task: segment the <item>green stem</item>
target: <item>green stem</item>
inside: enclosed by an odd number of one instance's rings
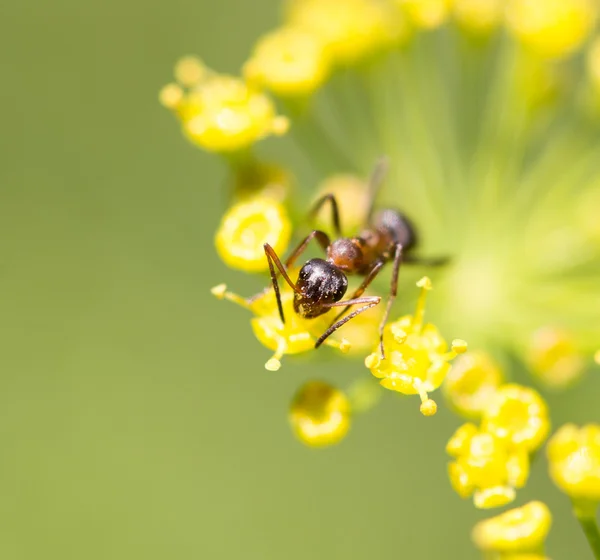
[[[588,541],[588,542],[596,560],[600,560],[600,532],[595,517],[588,512],[581,512],[579,507],[575,507],[574,512]]]

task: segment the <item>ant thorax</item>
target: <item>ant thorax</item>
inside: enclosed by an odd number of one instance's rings
[[[302,293],[295,293],[294,304],[295,311],[304,318],[310,318],[319,316],[330,310],[329,304],[340,301],[346,293],[348,282],[344,273],[333,264],[317,257],[308,261],[300,270],[296,286]]]
[[[327,249],[327,261],[332,264],[338,269],[348,273],[354,273],[363,269],[364,265],[364,258],[363,251],[356,239],[345,238],[341,238],[334,241]]]

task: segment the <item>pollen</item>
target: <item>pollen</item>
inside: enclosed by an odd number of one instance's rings
[[[575,339],[565,330],[553,327],[544,327],[533,333],[527,352],[527,362],[533,374],[537,377],[548,387],[561,389],[569,386],[581,378],[585,370],[585,359],[578,349]]]
[[[264,244],[269,243],[277,253],[284,253],[291,237],[291,223],[284,206],[278,202],[266,196],[260,196],[239,202],[230,208],[223,217],[215,238],[215,243],[218,254],[225,263],[232,268],[249,272],[259,272],[268,270],[268,264],[264,251]]]
[[[290,410],[289,417],[293,431],[301,442],[312,447],[323,447],[339,443],[346,435],[350,427],[351,415],[350,402],[343,392],[327,383],[319,381],[310,381],[301,387],[293,399]]]
[[[533,501],[525,505],[505,512],[495,517],[484,520],[476,524],[472,532],[472,540],[479,549],[483,551],[506,553],[530,553],[535,554],[541,550],[551,527],[552,517],[549,509],[543,502]]]
[[[509,449],[504,442],[493,435],[479,429],[474,424],[468,423],[460,427],[450,439],[446,448],[447,453],[456,459],[448,465],[449,478],[454,489],[463,499],[473,496],[474,505],[478,508],[484,509],[503,506],[516,498],[516,489],[524,486],[529,474],[529,459],[527,453],[522,450]]]
[[[598,12],[598,3],[594,0],[509,0],[507,7],[507,24],[516,37],[527,47],[541,56],[552,58],[560,58],[571,54],[580,48],[587,39],[594,27]]]
[[[302,96],[310,94],[319,88],[328,77],[330,64],[322,42],[315,36],[305,31],[291,27],[283,27],[266,35],[257,43],[250,58],[244,67],[244,75],[249,82],[268,89],[281,96]]]
[[[373,2],[369,0],[346,0],[342,3],[338,0],[292,0],[289,4],[286,21],[291,26],[306,31],[323,44],[327,55],[334,64],[346,65],[353,63],[387,47],[400,43],[408,37],[408,28],[398,12],[381,3]]]
[[[221,152],[235,152],[248,147],[266,136],[286,134],[289,124],[287,119],[276,114],[274,105],[270,98],[241,79],[225,75],[217,74],[205,68],[201,61],[187,56],[177,64],[175,73],[181,85],[179,91],[171,84],[162,89],[160,96],[162,104],[173,111],[181,122],[184,133],[191,142],[208,151]]]
[[[550,475],[557,486],[574,500],[581,500],[594,503],[596,508],[600,500],[600,424],[590,424],[580,428],[572,424],[566,424],[557,431],[549,441],[547,447]]]
[[[441,386],[450,368],[450,361],[459,354],[465,352],[467,347],[463,340],[455,340],[450,348],[434,325],[423,323],[427,293],[433,287],[429,278],[424,277],[416,284],[421,290],[414,315],[405,316],[385,327],[383,340],[386,358],[382,358],[378,347],[365,360],[365,364],[374,376],[380,379],[380,384],[385,388],[408,395],[419,394],[422,403],[421,410],[425,415],[433,415],[437,409],[431,403],[428,394]]]
[[[458,357],[454,362],[442,386],[445,397],[453,409],[459,414],[470,419],[479,419],[483,411],[490,402],[497,389],[504,382],[504,375],[497,363],[487,354],[483,352],[471,352]]]
[[[550,430],[550,422],[547,405],[538,392],[532,389],[515,384],[507,384],[497,390],[482,415],[482,429],[492,434],[509,447],[523,450],[529,454],[538,449],[545,440]]]
[[[306,319],[301,317],[295,312],[293,304],[293,292],[284,286],[280,294],[286,321],[283,325],[280,318],[274,291],[270,288],[252,298],[247,299],[227,290],[226,285],[221,284],[211,289],[212,294],[219,299],[225,299],[242,307],[252,312],[251,327],[254,334],[262,345],[274,352],[272,356],[265,364],[265,369],[272,371],[279,371],[282,357],[287,354],[297,354],[313,350],[317,339],[329,327],[336,315],[332,311],[313,319]],[[323,344],[336,349],[342,353],[347,353],[351,347],[350,342],[344,338],[340,340],[330,336]]]

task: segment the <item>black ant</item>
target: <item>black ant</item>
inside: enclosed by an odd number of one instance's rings
[[[397,292],[399,269],[402,262],[407,262],[434,265],[442,264],[446,259],[426,260],[412,257],[412,252],[417,242],[414,226],[406,216],[397,210],[385,209],[375,211],[374,203],[387,170],[387,160],[381,159],[376,166],[369,182],[370,200],[364,228],[357,237],[342,237],[338,206],[335,196],[329,193],[317,201],[309,215],[313,217],[328,201],[331,207],[332,218],[336,239],[332,242],[327,234],[320,230],[314,230],[303,239],[283,264],[273,248],[266,242],[264,246],[281,321],[285,323],[284,315],[275,267],[294,292],[294,310],[303,318],[313,318],[321,315],[336,307],[343,307],[330,326],[315,342],[316,349],[334,332],[356,316],[380,303],[382,297],[376,296],[360,297],[385,265],[392,261],[392,278],[386,309],[379,328],[381,356],[385,357],[383,345],[383,331]],[[311,258],[300,269],[297,281],[293,282],[287,271],[314,238],[326,254],[326,259]],[[350,299],[342,301],[348,286],[347,274],[361,275],[365,277]],[[346,316],[347,309],[356,305],[362,306]]]

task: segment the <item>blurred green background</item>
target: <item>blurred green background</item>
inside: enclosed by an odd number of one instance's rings
[[[215,257],[211,238],[224,208],[224,168],[183,140],[172,117],[157,103],[158,88],[170,79],[172,64],[181,54],[200,53],[214,68],[236,71],[256,36],[276,23],[278,6],[273,0],[247,0],[144,2],[137,0],[86,2],[4,2],[1,21],[2,115],[0,183],[0,559],[191,559],[478,558],[469,541],[469,528],[481,515],[452,492],[446,476],[445,441],[460,421],[442,409],[434,419],[421,418],[414,403],[387,395],[380,407],[356,421],[349,438],[337,447],[321,451],[306,449],[293,439],[286,420],[287,405],[297,385],[311,377],[330,379],[344,386],[363,373],[362,364],[337,360],[327,363],[288,359],[278,374],[263,370],[268,352],[254,340],[244,311],[213,299],[208,288],[224,280],[242,293],[251,293],[261,282],[227,270]],[[592,558],[562,496],[548,482],[542,456],[519,503],[534,497],[546,499],[556,516],[548,553],[556,560]],[[597,420],[600,375],[562,396],[549,396],[555,422]]]

